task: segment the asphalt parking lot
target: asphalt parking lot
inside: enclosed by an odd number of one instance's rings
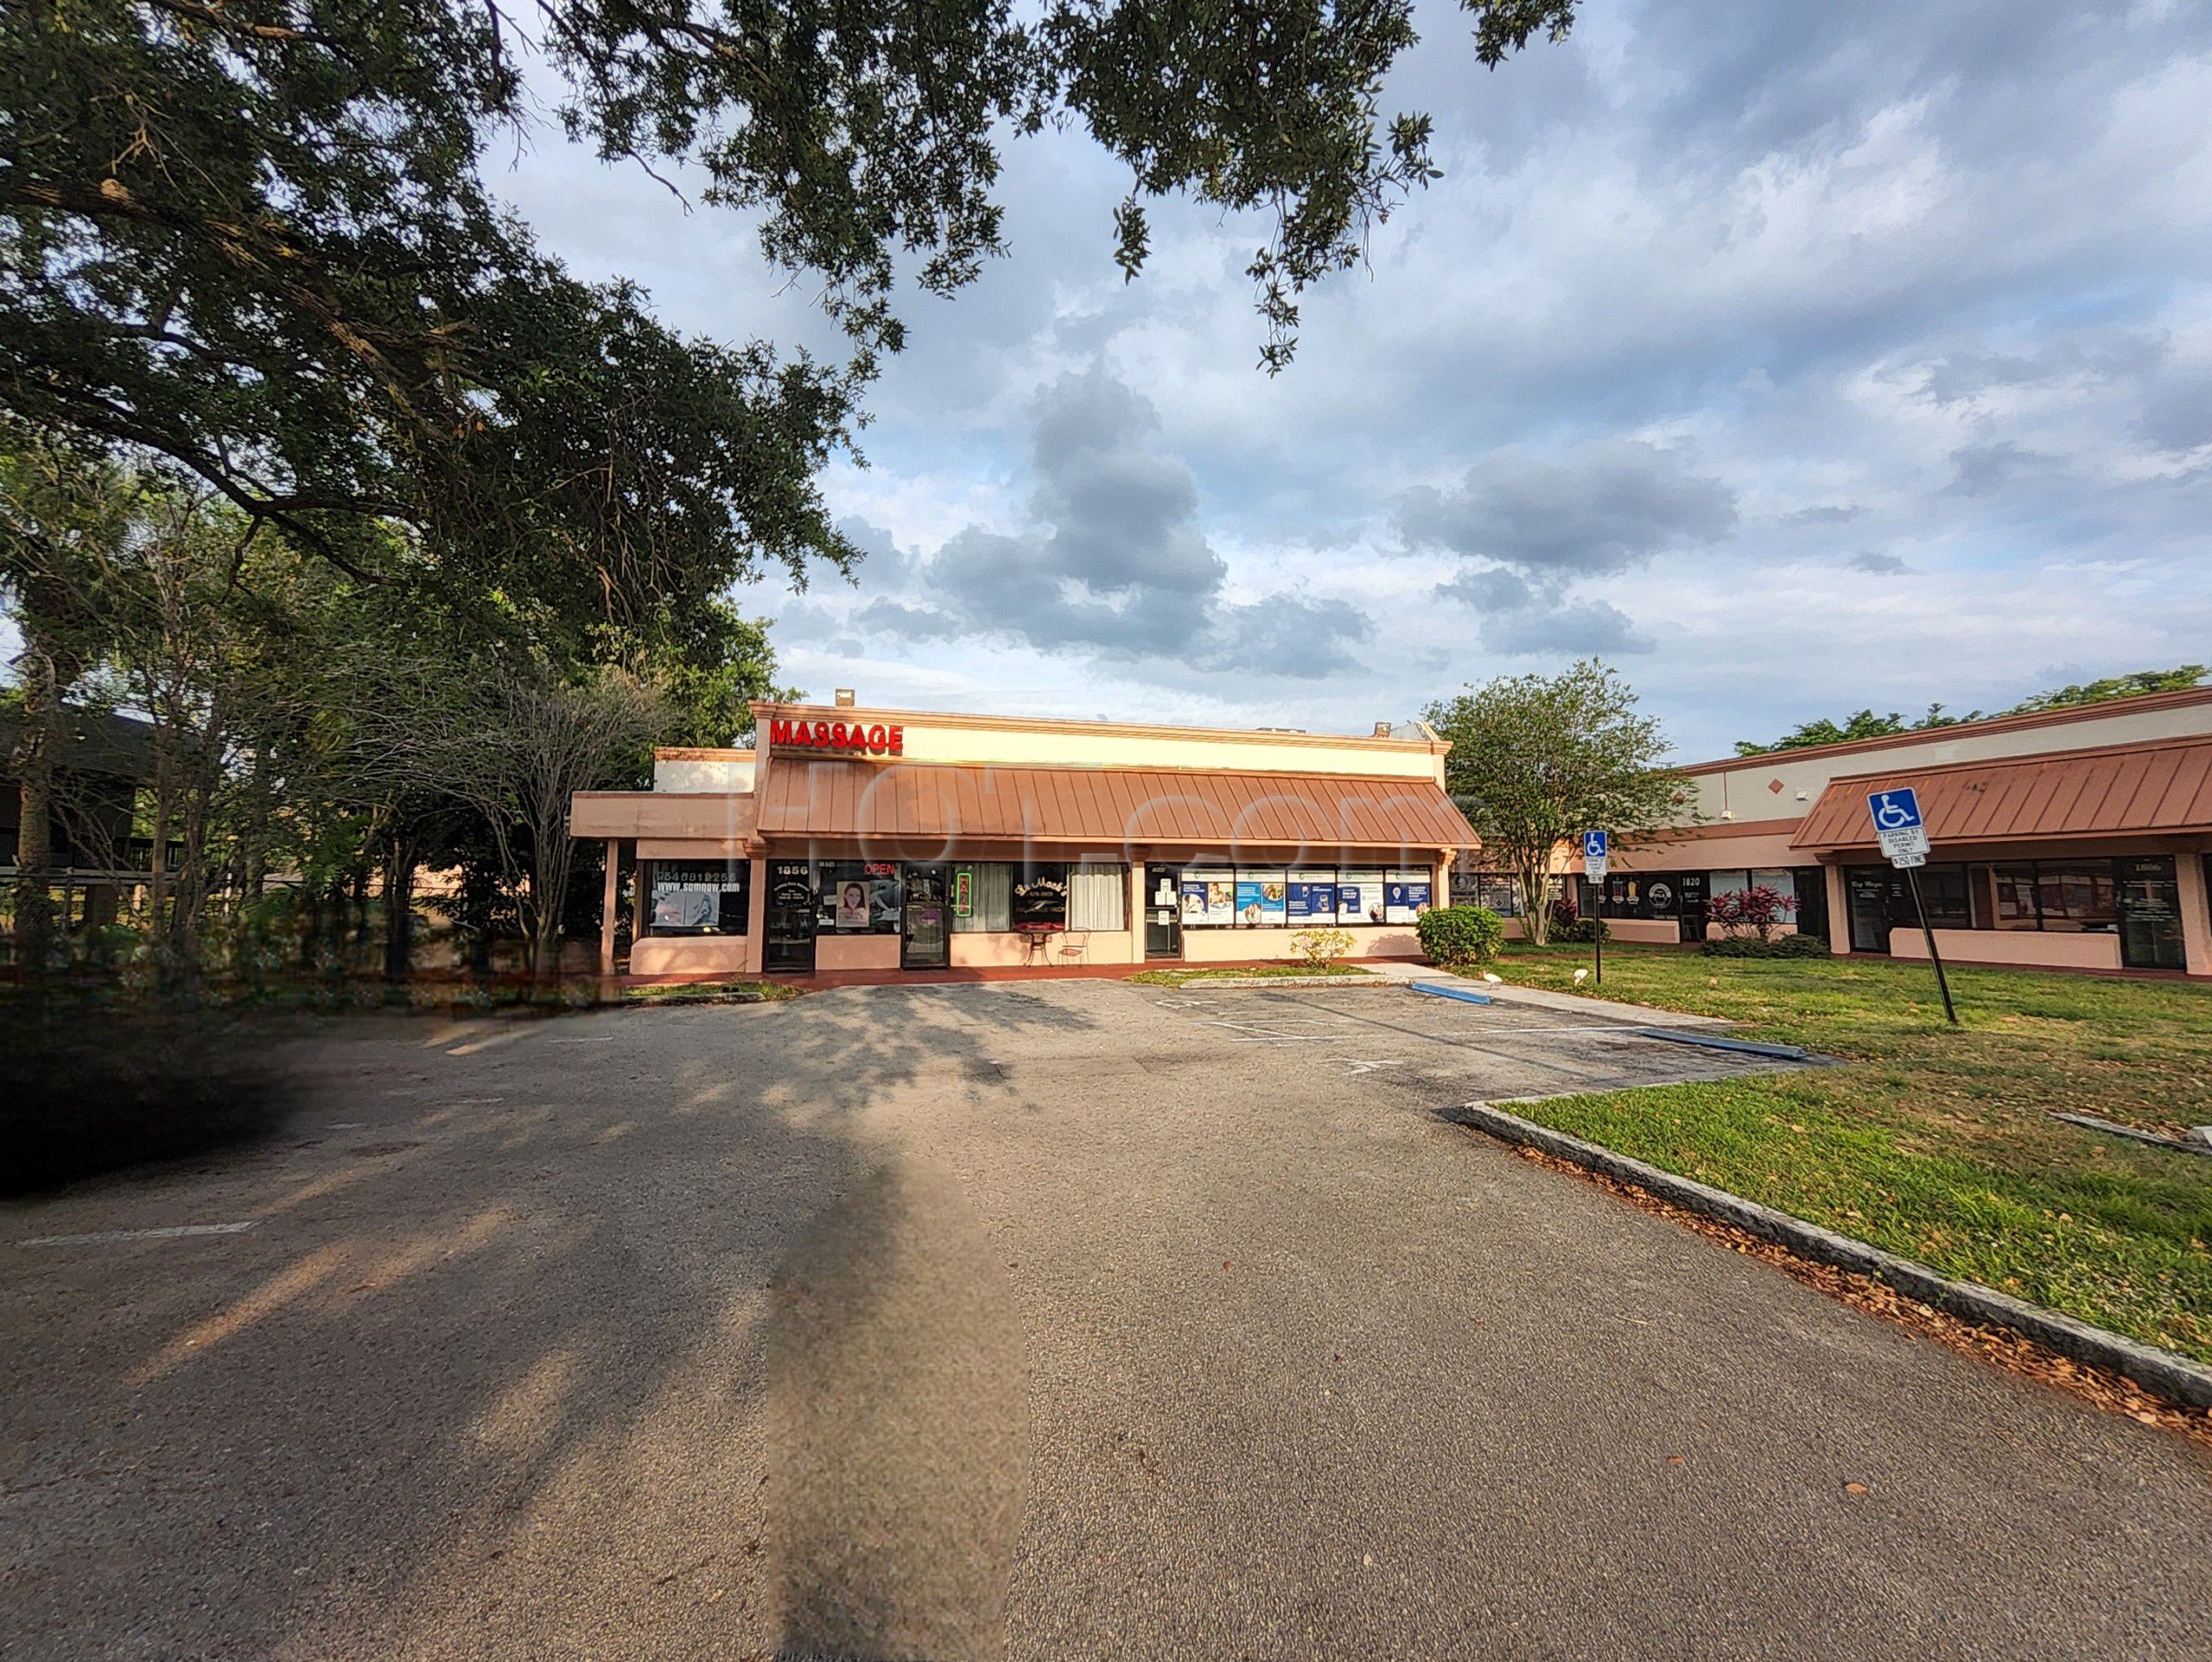
[[[1574,1011],[1457,1005],[1397,990],[1207,992],[1084,982],[822,993],[787,1005],[619,1011],[537,1022],[362,1020],[302,1051],[309,1105],[273,1143],[0,1212],[0,1324],[10,1364],[0,1426],[0,1652],[22,1658],[728,1658],[830,1650],[884,1657],[2204,1657],[2212,1625],[2212,1467],[2199,1449],[1923,1341],[1435,1118],[1443,1104],[1721,1075],[1770,1062],[1662,1044]]]

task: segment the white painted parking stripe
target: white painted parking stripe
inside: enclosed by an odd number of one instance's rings
[[[257,1219],[219,1224],[190,1225],[112,1231],[83,1234],[60,1235],[30,1239],[16,1243],[22,1246],[56,1247],[240,1233],[257,1226]]]

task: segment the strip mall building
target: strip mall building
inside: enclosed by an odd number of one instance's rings
[[[571,833],[608,845],[600,958],[607,973],[616,969],[620,856],[633,859],[639,924],[626,967],[639,976],[982,970],[1027,966],[1285,959],[1301,930],[1343,928],[1355,957],[1418,956],[1415,917],[1443,897],[1452,863],[1475,839],[1442,788],[1447,744],[1419,723],[1357,737],[861,710],[842,691],[836,706],[755,704],[756,749],[661,750],[651,792],[581,793],[573,800]]]
[[[1760,882],[1794,896],[1798,929],[1827,936],[1834,951],[1924,958],[1926,949],[1905,882],[1879,855],[1866,805],[1870,793],[1908,785],[1917,791],[1933,850],[1919,880],[1939,951],[1948,960],[1994,965],[2212,973],[2212,687],[1708,763],[1686,768],[1701,822],[1618,854],[1606,880],[1605,910],[1616,936],[1656,940],[1702,939],[1713,895]]]

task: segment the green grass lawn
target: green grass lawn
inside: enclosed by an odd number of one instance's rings
[[[1205,980],[1363,975],[1370,973],[1358,965],[1347,964],[1314,965],[1300,963],[1207,968],[1165,968],[1144,971],[1128,978],[1141,984],[1175,986]]]
[[[1950,971],[1964,1030],[1948,1028],[1928,967],[1864,960],[1732,960],[1665,948],[1608,946],[1601,996],[1736,1020],[1739,1036],[1780,1039],[1846,1060],[1851,1066],[1717,1083],[1557,1098],[1515,1108],[1540,1122],[2028,1299],[2212,1362],[2212,1157],[2159,1149],[2050,1120],[2048,1110],[2078,1111],[2171,1134],[2212,1120],[2212,989],[2188,984],[1964,968]],[[1585,947],[1510,948],[1495,970],[1509,982],[1567,990],[1592,953]]]

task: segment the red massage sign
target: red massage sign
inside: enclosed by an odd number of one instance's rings
[[[770,729],[771,747],[895,755],[903,755],[903,726],[893,724],[772,719]]]

